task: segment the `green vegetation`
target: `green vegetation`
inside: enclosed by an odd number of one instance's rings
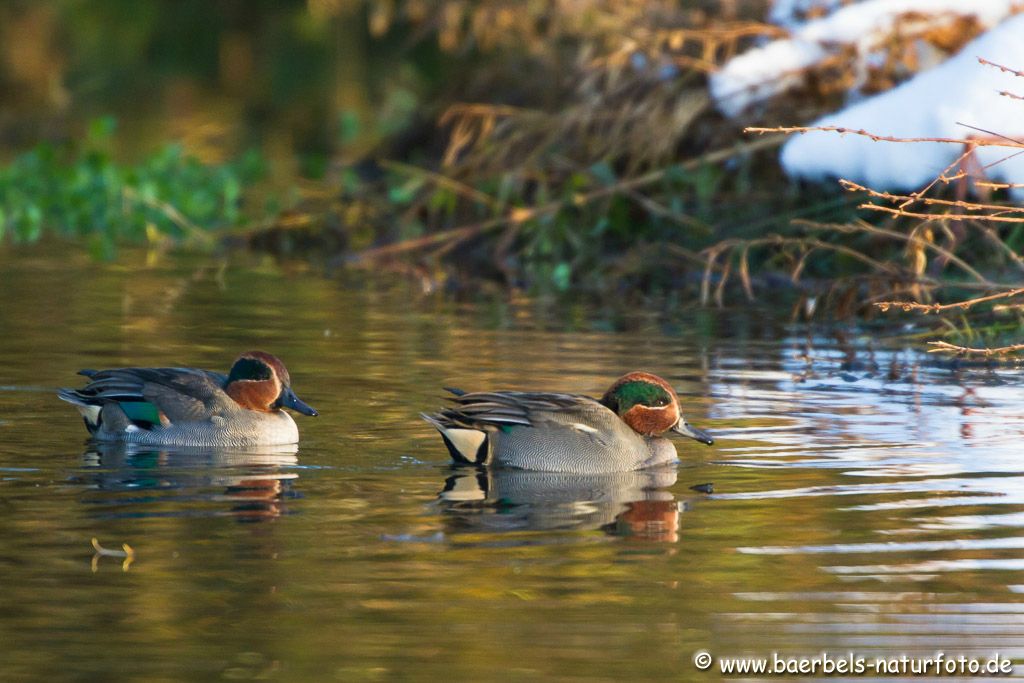
[[[249,154],[232,163],[215,166],[206,165],[184,152],[180,145],[170,143],[135,165],[118,164],[107,151],[115,123],[109,118],[94,121],[84,142],[58,146],[41,144],[0,169],[0,239],[6,237],[13,242],[35,242],[48,231],[63,235],[87,238],[95,255],[109,258],[118,242],[138,243],[167,241],[207,244],[213,239],[211,232],[236,226],[242,221],[241,196],[244,187],[262,175],[263,163],[258,153]]]

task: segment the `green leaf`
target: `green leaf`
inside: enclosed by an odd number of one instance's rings
[[[109,141],[115,133],[117,126],[117,121],[115,117],[107,115],[99,117],[90,121],[87,130],[87,137],[86,141],[88,145],[97,145]]]
[[[361,133],[362,124],[358,113],[350,110],[346,110],[341,113],[339,117],[338,128],[338,140],[341,145],[345,146],[353,144],[359,137]]]
[[[569,263],[565,262],[561,262],[556,265],[552,272],[552,281],[557,290],[564,292],[568,290],[571,284],[572,273],[572,269]]]
[[[22,217],[22,223],[19,237],[24,241],[30,243],[38,241],[42,233],[42,211],[37,204],[31,203],[25,207]]]
[[[419,178],[413,178],[400,185],[388,187],[388,198],[392,203],[400,205],[407,204],[413,200],[417,193],[424,183],[423,179]]]

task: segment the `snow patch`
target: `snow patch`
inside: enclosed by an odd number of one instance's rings
[[[791,26],[792,38],[777,40],[739,55],[725,64],[722,69],[710,77],[709,84],[711,94],[718,108],[727,116],[734,117],[753,104],[766,100],[804,82],[804,71],[845,46],[853,45],[861,59],[867,64],[884,40],[891,34],[899,19],[911,13],[925,26],[933,23],[940,25],[955,16],[974,16],[982,26],[989,27],[997,24],[1016,10],[1024,9],[1022,0],[867,0],[843,7],[826,17]],[[786,26],[797,13],[814,6],[827,7],[834,4],[825,0],[780,0],[773,9],[771,18]]]
[[[999,95],[999,90],[1024,94],[1024,79],[977,62],[978,57],[1012,68],[1024,69],[1024,14],[1011,18],[968,44],[958,55],[939,66],[918,75],[894,89],[817,120],[811,126],[835,126],[865,130],[873,134],[897,137],[934,137],[965,138],[985,135],[959,124],[965,124],[1019,140],[1024,139],[1024,101]],[[963,147],[955,144],[877,142],[863,136],[813,131],[791,138],[782,149],[781,162],[788,175],[815,180],[844,177],[877,189],[915,190],[931,181],[963,152]],[[1024,153],[1012,148],[984,147],[974,153],[989,179],[1013,183],[1024,183]],[[1017,189],[1015,197],[1024,197],[1024,189]]]

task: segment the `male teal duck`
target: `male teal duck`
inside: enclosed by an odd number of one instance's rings
[[[290,415],[281,409],[288,408],[309,416],[317,416],[317,411],[299,399],[291,389],[289,372],[279,358],[261,351],[248,351],[235,361],[228,375],[194,368],[131,368],[79,371],[91,381],[81,389],[62,388],[57,395],[78,408],[92,437],[97,441],[134,443],[139,445],[229,448],[295,444],[299,438],[297,426]]]
[[[454,461],[461,464],[494,465],[533,470],[584,474],[629,471],[678,461],[675,445],[661,435],[671,431],[709,445],[713,444],[712,436],[687,424],[681,413],[678,397],[671,385],[661,378],[647,372],[631,372],[618,379],[599,400],[583,395],[505,391],[468,393],[451,388],[453,406],[423,417],[439,431]]]

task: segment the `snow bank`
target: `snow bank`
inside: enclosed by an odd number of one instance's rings
[[[826,17],[790,27],[793,35],[788,39],[778,40],[748,51],[727,62],[721,70],[711,76],[709,84],[712,97],[720,110],[729,117],[736,116],[752,104],[770,98],[803,82],[805,70],[845,46],[854,45],[861,60],[868,61],[892,32],[901,17],[914,13],[915,21],[940,25],[954,16],[974,16],[983,27],[994,26],[1024,5],[1021,0],[866,0],[859,3],[842,7]],[[827,7],[830,3],[807,0],[781,0],[773,9],[772,18],[786,25],[795,13],[815,4]]]
[[[1017,70],[1024,69],[1024,14],[1011,18],[965,46],[958,55],[932,70],[920,74],[894,89],[814,122],[811,126],[838,126],[864,130],[879,135],[899,137],[942,137],[961,138],[984,135],[957,123],[967,124],[1016,139],[1024,139],[1024,101],[999,95],[999,90],[1024,94],[1024,79],[977,62],[978,56]],[[788,175],[810,179],[844,177],[877,189],[917,189],[932,180],[964,151],[956,144],[875,142],[863,136],[813,132],[792,137],[782,149],[781,161]],[[1004,182],[1024,183],[1024,153],[985,170],[987,178]],[[988,147],[975,152],[983,167],[1021,151],[1010,148]]]

